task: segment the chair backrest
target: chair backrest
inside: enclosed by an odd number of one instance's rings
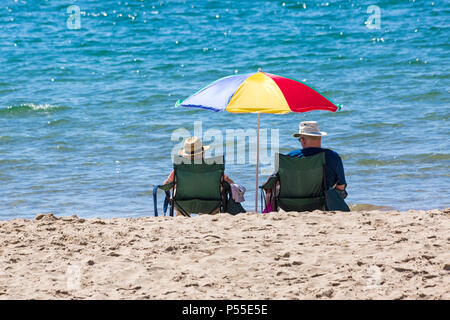
[[[322,196],[324,193],[324,176],[325,154],[326,153],[322,152],[313,156],[298,158],[279,154],[279,167],[278,171],[280,182],[280,191],[279,196],[289,198],[305,198]]]
[[[325,192],[324,184],[325,152],[314,155],[300,158],[279,154],[278,171],[280,186],[280,191],[278,197],[280,207],[285,210],[303,210],[308,211],[318,209],[324,209],[325,203],[324,190]]]
[[[201,163],[196,163],[192,160],[187,159],[180,156],[176,156],[174,163],[175,177],[177,186],[176,189],[175,200],[222,200],[220,186],[224,172],[225,165],[223,156],[201,160]]]

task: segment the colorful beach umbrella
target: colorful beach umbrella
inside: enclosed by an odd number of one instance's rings
[[[258,191],[259,149],[259,131],[260,113],[284,114],[291,112],[306,112],[314,110],[325,110],[335,112],[340,108],[335,105],[324,97],[319,93],[303,83],[287,78],[259,71],[254,73],[235,75],[222,78],[210,84],[192,95],[183,101],[178,101],[175,106],[181,106],[189,108],[201,108],[216,111],[226,111],[234,113],[258,113],[257,128],[257,153],[256,176],[256,192]],[[257,211],[258,195],[256,194],[255,203],[255,211]]]

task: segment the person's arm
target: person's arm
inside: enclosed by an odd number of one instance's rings
[[[173,182],[174,180],[174,170],[172,170],[172,171],[169,175],[167,179],[165,180],[163,184],[168,184]]]
[[[345,189],[347,185],[345,178],[344,169],[341,157],[336,153],[336,159],[334,169],[336,176],[337,181],[336,182],[334,186],[334,187],[341,195],[343,199],[347,199],[346,198],[348,194]]]
[[[336,183],[335,187],[336,189],[341,190],[345,190],[346,186],[346,184],[338,185]]]
[[[234,184],[234,181],[231,179],[225,174],[224,175],[224,180],[230,184]]]
[[[344,169],[342,160],[340,156],[336,153],[334,153],[334,161],[332,161],[333,165],[333,170],[335,174],[336,180],[336,184],[335,182],[334,188],[340,190],[345,190],[345,189],[347,185],[345,177]]]

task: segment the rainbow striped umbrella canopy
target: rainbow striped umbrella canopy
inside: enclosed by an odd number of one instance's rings
[[[183,101],[178,100],[175,106],[181,106],[189,108],[200,108],[212,110],[217,112],[225,110],[234,113],[258,113],[257,132],[256,177],[256,190],[258,190],[259,145],[259,131],[260,113],[264,113],[283,114],[291,112],[306,112],[314,110],[326,110],[334,112],[341,108],[335,105],[320,94],[308,86],[300,82],[287,78],[259,71],[258,72],[246,74],[229,76],[220,79],[210,84],[192,95]],[[257,211],[258,197],[256,193],[255,202],[255,211]]]
[[[177,101],[176,106],[200,108],[209,109],[217,112],[225,110],[234,113],[266,113],[283,114],[291,112],[305,112],[315,110],[326,110],[336,112],[339,108],[316,91],[303,83],[287,78],[259,71],[255,73],[229,76],[222,78],[214,82],[195,93],[183,101]]]

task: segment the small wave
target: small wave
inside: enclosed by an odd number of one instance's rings
[[[360,139],[366,139],[375,137],[379,136],[379,133],[375,132],[370,132],[370,131],[368,132],[363,132],[354,134],[344,135],[339,137],[339,140],[344,141],[354,141]],[[346,156],[350,156],[352,155],[348,155]]]
[[[324,112],[322,115],[325,117],[337,117],[335,116],[342,117],[344,115],[350,115],[357,112],[354,110],[342,110],[342,109],[337,112]]]
[[[47,122],[47,125],[52,126],[58,126],[70,123],[70,121],[66,119],[59,119],[57,120],[52,120]]]
[[[404,98],[411,100],[412,101],[421,101],[430,100],[441,97],[442,96],[443,97],[447,96],[441,91],[435,90],[434,90],[427,92],[418,94],[410,95]]]
[[[166,64],[161,64],[152,68],[153,70],[162,71],[167,71],[178,68],[179,66],[179,64],[169,63],[164,63]]]
[[[46,104],[36,104],[38,105],[31,103],[27,104],[23,104],[16,106],[9,106],[5,108],[0,108],[0,115],[2,114],[6,114],[13,115],[31,112],[48,112],[67,109],[67,107],[58,106],[54,105]]]
[[[438,160],[444,160],[449,161],[450,159],[450,154],[446,153],[431,153],[427,154],[423,154],[415,155],[414,158],[419,160],[422,161],[427,161],[432,162]]]
[[[59,144],[55,146],[54,149],[55,150],[59,152],[72,152],[76,151],[76,148],[69,146],[68,146],[64,144]]]
[[[0,143],[5,143],[9,142],[13,140],[11,136],[0,136]]]
[[[438,166],[435,161],[446,161],[450,160],[450,155],[443,153],[431,153],[427,154],[406,155],[401,157],[397,157],[390,159],[361,159],[356,161],[357,164],[363,166],[370,166],[368,167],[374,166],[376,167],[381,166],[404,165],[413,165],[430,163]]]
[[[430,112],[432,113],[427,113],[422,117],[416,119],[423,120],[433,120],[446,121],[450,120],[450,114],[444,114],[437,112]]]
[[[395,160],[388,160],[370,159],[363,159],[355,161],[357,164],[363,166],[376,166],[374,167],[381,166],[398,165],[407,164],[413,161],[411,161],[399,159]]]
[[[379,122],[377,123],[368,123],[358,124],[357,127],[362,128],[380,128],[391,127],[393,128],[402,127],[405,125],[401,123],[383,123]]]
[[[16,165],[24,163],[28,162],[27,161],[22,159],[0,159],[0,164],[3,165]]]

